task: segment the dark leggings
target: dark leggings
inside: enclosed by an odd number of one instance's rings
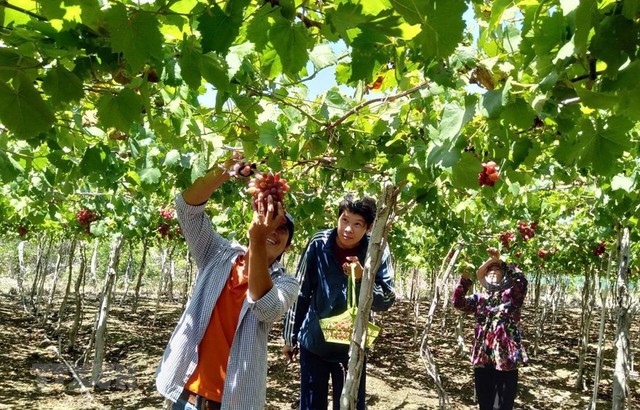
[[[512,410],[517,391],[518,375],[518,370],[506,371],[499,371],[492,367],[486,368],[475,368],[475,385],[477,398],[480,410]]]

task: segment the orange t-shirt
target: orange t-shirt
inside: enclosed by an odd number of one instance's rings
[[[207,328],[198,348],[198,365],[185,386],[189,391],[213,401],[221,402],[228,361],[232,344],[239,319],[239,315],[248,290],[248,280],[247,276],[238,277],[238,266],[244,266],[244,259],[240,255],[232,267],[231,273],[216,303]]]

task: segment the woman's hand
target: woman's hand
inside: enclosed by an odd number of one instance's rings
[[[487,250],[488,254],[490,255],[491,259],[497,262],[501,261],[500,260],[500,253],[498,249],[494,247],[489,247]]]

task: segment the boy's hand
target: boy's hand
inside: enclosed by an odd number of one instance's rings
[[[267,209],[265,209],[265,203],[263,199],[263,194],[261,193],[253,206],[254,210],[253,219],[249,228],[249,234],[250,240],[257,241],[266,241],[267,236],[281,226],[285,219],[285,213],[283,204],[278,202],[277,213],[274,210],[275,208],[272,195],[268,195],[267,200]]]
[[[350,276],[353,268],[354,271],[355,280],[359,282],[362,279],[363,271],[364,270],[357,256],[348,256],[346,261],[342,266],[344,272],[346,276]]]

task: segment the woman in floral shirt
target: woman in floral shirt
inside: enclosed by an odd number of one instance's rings
[[[488,248],[491,257],[477,270],[477,277],[486,290],[486,294],[477,293],[466,297],[465,296],[473,284],[467,273],[463,274],[454,291],[453,303],[456,308],[465,312],[473,313],[476,319],[475,338],[471,359],[474,366],[475,386],[480,410],[508,410],[513,408],[517,389],[518,373],[517,366],[519,361],[526,362],[527,358],[522,343],[520,324],[521,308],[526,295],[528,282],[523,274],[513,266],[501,261],[499,253],[496,248]]]

